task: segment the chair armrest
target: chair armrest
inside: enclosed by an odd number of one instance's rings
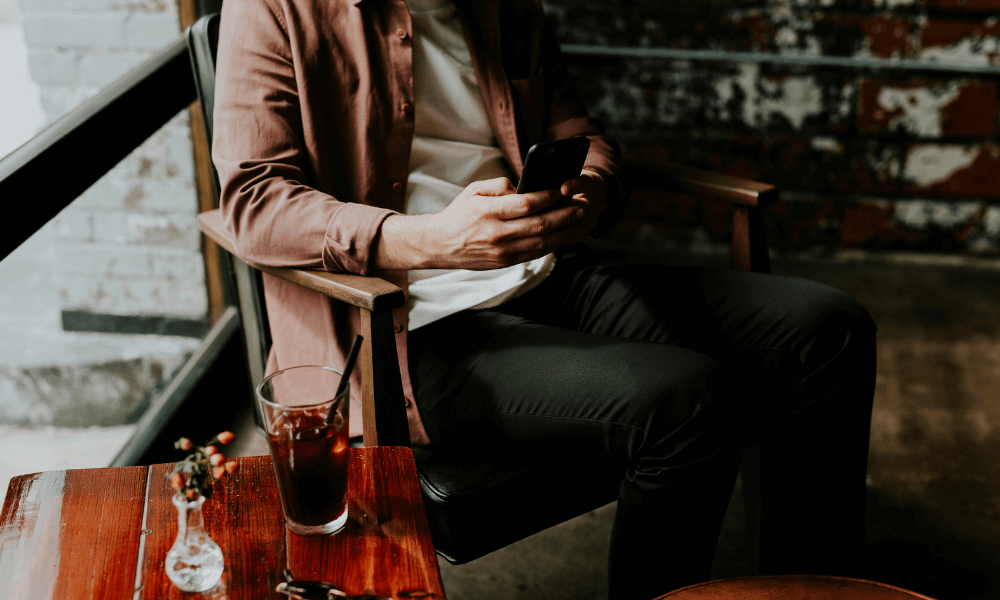
[[[778,200],[778,189],[768,184],[716,173],[649,160],[626,158],[625,163],[626,176],[633,186],[637,187],[684,193],[727,201],[736,204],[751,207],[760,207],[772,204]]]
[[[220,210],[216,209],[198,215],[199,226],[203,233],[224,249],[256,269],[316,291],[333,298],[370,311],[382,311],[405,306],[405,296],[400,288],[378,277],[281,267],[267,266],[240,258],[234,251],[232,243],[226,230]]]

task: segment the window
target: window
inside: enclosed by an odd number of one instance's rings
[[[0,264],[0,484],[5,486],[9,476],[40,470],[107,466],[136,429],[136,423],[156,395],[199,346],[210,325],[204,263],[196,217],[199,210],[199,194],[194,164],[190,112],[184,109]],[[176,3],[157,0],[18,0],[0,0],[0,78],[13,83],[0,98],[0,157],[7,155],[42,129],[181,36]],[[101,139],[95,139],[89,151],[102,152]],[[38,199],[44,198],[44,182],[40,182]],[[52,177],[59,177],[58,165],[53,165]]]

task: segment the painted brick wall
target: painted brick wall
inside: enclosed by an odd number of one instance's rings
[[[629,154],[653,156],[771,182],[781,187],[784,199],[767,214],[772,249],[795,251],[850,249],[899,250],[987,255],[1000,254],[1000,138],[998,134],[1000,76],[814,66],[569,56],[570,64],[580,77],[579,86],[594,112],[603,117]],[[575,44],[934,61],[955,65],[1000,66],[1000,0],[708,0],[613,0],[545,0],[563,44]],[[622,235],[644,236],[674,247],[723,242],[729,232],[726,207],[701,204],[690,199],[638,196]],[[665,210],[662,219],[639,218],[640,211]]]
[[[60,257],[56,275],[66,328],[87,329],[102,322],[89,315],[161,317],[168,320],[203,321],[208,307],[197,223],[197,201],[188,114],[184,110],[59,215],[53,225],[56,254]],[[171,0],[20,0],[31,76],[39,84],[41,100],[48,120],[54,120],[180,36],[176,4]],[[128,323],[158,323],[156,317]],[[94,151],[100,151],[102,140],[94,139]],[[122,114],[122,127],[128,127],[128,114]],[[54,165],[53,176],[58,176],[58,167]]]

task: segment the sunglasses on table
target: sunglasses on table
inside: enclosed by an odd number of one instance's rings
[[[289,570],[285,569],[283,573],[286,581],[278,584],[275,589],[277,593],[282,594],[293,600],[336,600],[340,599],[351,600],[408,600],[429,599],[435,596],[435,594],[421,590],[408,591],[400,593],[398,598],[390,598],[368,594],[351,595],[331,584],[326,582],[306,580],[295,580]]]

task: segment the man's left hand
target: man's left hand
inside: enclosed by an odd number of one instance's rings
[[[563,184],[560,188],[560,193],[570,198],[569,205],[582,207],[586,213],[581,220],[566,227],[566,229],[575,231],[578,235],[576,241],[584,240],[597,223],[601,215],[606,208],[606,186],[603,178],[598,172],[585,168],[579,176]]]

